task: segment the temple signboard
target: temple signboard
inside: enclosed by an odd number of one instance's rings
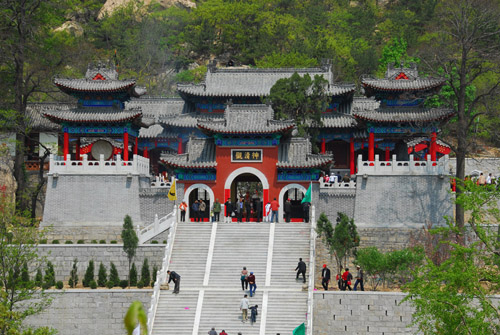
[[[247,150],[232,149],[231,152],[231,162],[262,162],[262,149],[245,149]]]

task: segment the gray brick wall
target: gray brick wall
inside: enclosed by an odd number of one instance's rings
[[[78,274],[80,282],[83,278],[89,261],[94,259],[95,269],[95,275],[97,276],[99,264],[102,262],[105,266],[109,276],[110,264],[112,261],[116,266],[119,273],[120,279],[126,279],[128,276],[128,261],[122,245],[38,245],[38,254],[54,264],[56,275],[56,280],[61,280],[65,282],[69,279],[69,275],[72,268],[74,258],[78,259]],[[134,261],[139,273],[143,262],[144,258],[148,258],[150,269],[155,265],[160,269],[165,252],[165,245],[146,245],[138,247]]]
[[[149,307],[152,293],[152,289],[133,290],[111,289],[99,289],[97,290],[69,290],[61,294],[59,291],[47,291],[53,300],[52,304],[41,313],[27,318],[26,324],[38,327],[44,326],[48,326],[58,330],[58,335],[87,335],[92,334],[115,335],[122,335],[126,333],[123,324],[123,319],[131,303],[136,300],[142,302],[146,312]]]
[[[436,176],[408,176],[370,176],[366,179],[358,176],[354,214],[355,222],[358,227],[390,227],[417,228],[429,222],[435,224],[445,224],[444,215],[451,216],[453,213],[452,202],[450,198],[450,186],[449,179]]]
[[[324,189],[319,192],[318,202],[318,206],[316,210],[316,217],[319,218],[320,213],[325,213],[328,217],[331,222],[334,223],[336,219],[338,212],[342,212],[350,217],[354,217],[354,209],[356,193],[356,189],[345,190],[347,189]]]
[[[359,334],[395,335],[406,334],[413,334],[417,333],[417,328],[408,327],[412,319],[413,308],[407,303],[399,304],[405,295],[401,293],[377,292],[363,292],[349,293],[329,291],[314,293],[314,308],[313,329],[315,335],[328,335],[341,333],[354,335]]]
[[[148,225],[154,221],[155,213],[160,218],[166,215],[172,211],[175,203],[167,198],[169,189],[163,189],[147,188],[142,190],[141,188],[140,195],[141,218],[144,225]],[[181,203],[178,200],[177,203]]]
[[[59,175],[59,178],[48,177],[47,191],[44,212],[43,227],[51,224],[62,225],[70,223],[78,223],[84,225],[88,223],[122,223],[125,215],[129,214],[137,225],[141,223],[139,192],[141,186],[146,184],[149,178],[135,175],[130,178],[124,175]]]

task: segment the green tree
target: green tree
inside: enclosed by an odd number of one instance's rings
[[[156,281],[157,277],[158,268],[156,264],[154,264],[152,270],[152,278],[151,285],[153,288]]]
[[[111,262],[110,267],[110,272],[109,281],[111,281],[112,282],[114,286],[119,286],[120,282],[119,274],[115,265],[113,262]]]
[[[387,69],[388,64],[392,64],[393,63],[397,65],[402,64],[406,67],[409,67],[411,63],[420,63],[420,58],[408,56],[407,51],[408,47],[407,43],[405,39],[401,37],[402,38],[394,38],[388,43],[383,47],[381,56],[379,62],[378,75],[384,75]]]
[[[83,286],[85,287],[89,287],[91,281],[94,281],[95,275],[95,270],[94,261],[92,260],[90,260],[82,281]]]
[[[289,78],[283,78],[278,80],[270,90],[269,98],[276,113],[276,119],[293,119],[297,125],[298,135],[303,137],[310,136],[314,152],[318,151],[315,141],[318,134],[318,128],[321,124],[321,113],[327,108],[328,98],[326,92],[327,80],[317,74],[313,79],[307,74],[301,76],[296,72]]]
[[[76,257],[73,261],[73,264],[72,269],[70,272],[70,277],[68,281],[68,285],[72,288],[75,288],[78,284],[78,280],[79,280],[77,271],[77,259]]]
[[[49,261],[50,262],[47,262],[44,279],[44,288],[49,288],[55,286],[55,272],[53,264]]]
[[[132,286],[137,286],[137,281],[138,275],[137,270],[135,264],[136,263],[132,263],[132,265],[129,274],[129,287]]]
[[[453,126],[453,134],[456,141],[450,145],[457,158],[456,172],[457,176],[457,184],[462,183],[465,177],[465,158],[470,151],[474,134],[472,130],[477,118],[491,109],[492,105],[500,91],[500,76],[497,75],[500,62],[500,41],[498,37],[500,33],[500,9],[497,0],[447,0],[439,3],[436,10],[437,18],[431,25],[430,33],[422,38],[425,46],[422,50],[422,58],[429,64],[428,71],[436,75],[442,70],[447,82],[453,93],[446,105],[456,111],[456,121]],[[456,224],[459,228],[463,228],[465,224],[465,214],[464,209],[458,201],[456,207]],[[478,89],[474,98],[468,103],[469,89],[474,86]],[[480,87],[474,84],[481,80],[485,84]],[[457,188],[457,197],[461,196],[462,188]],[[486,82],[483,78],[490,78]]]
[[[105,287],[107,282],[107,272],[105,267],[101,261],[98,272],[98,278],[97,283],[99,287]]]
[[[133,227],[133,223],[131,217],[128,215],[126,215],[124,221],[123,228],[121,236],[123,241],[123,249],[127,256],[128,260],[128,272],[130,275],[131,265],[132,261],[135,255],[139,240]],[[129,286],[130,284],[130,277],[129,279]]]
[[[38,253],[37,246],[31,242],[43,239],[43,232],[29,226],[30,218],[20,215],[15,209],[13,202],[7,196],[0,196],[0,284],[1,288],[0,293],[0,334],[16,334],[21,333],[27,329],[23,324],[26,317],[38,313],[50,304],[50,299],[46,296],[41,288],[43,279],[40,267],[45,261]],[[26,268],[37,271],[36,280],[30,280],[26,273]]]
[[[338,271],[340,272],[348,262],[348,258],[359,244],[360,239],[353,219],[349,219],[349,217],[343,213],[339,212],[337,214],[337,220],[335,228],[324,213],[321,214],[317,222],[317,228],[316,228],[318,235],[322,237],[329,250],[330,254],[335,257]]]
[[[149,286],[151,279],[149,265],[148,260],[149,259],[145,258],[142,265],[141,272],[141,280],[144,285],[145,286]]]
[[[451,237],[440,242],[448,245],[450,250],[450,257],[438,265],[434,264],[430,258],[415,271],[415,279],[406,286],[406,290],[409,294],[405,299],[415,307],[413,322],[423,334],[497,334],[500,330],[500,312],[497,305],[489,298],[500,290],[500,271],[498,265],[500,254],[500,233],[497,225],[489,225],[491,221],[500,219],[498,204],[500,197],[500,192],[494,185],[488,186],[479,186],[468,180],[463,187],[464,191],[457,196],[457,201],[470,215],[468,225],[475,236],[472,243],[464,245],[465,238],[463,230],[450,222],[447,227],[436,229],[436,233]]]

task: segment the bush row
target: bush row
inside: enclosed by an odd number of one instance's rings
[[[94,244],[108,244],[106,240],[102,240],[96,241],[98,240],[92,240],[89,242],[80,239],[76,241],[76,244],[87,244],[85,243]],[[49,244],[47,239],[43,239],[41,240],[40,240],[39,244]],[[57,239],[51,241],[51,244],[61,244],[61,241]],[[66,240],[63,244],[75,244],[74,241],[70,240]],[[159,241],[155,240],[151,240],[151,244],[159,244]],[[116,244],[119,243],[115,240],[112,240],[108,243],[111,244]],[[161,243],[165,244],[168,242],[165,240]]]

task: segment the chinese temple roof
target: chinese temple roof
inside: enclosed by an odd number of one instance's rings
[[[454,111],[450,109],[425,108],[415,107],[417,108],[405,107],[396,108],[392,107],[393,108],[379,108],[375,110],[361,110],[353,111],[354,118],[355,117],[362,120],[378,122],[414,122],[447,120],[454,115]]]
[[[119,123],[130,122],[141,118],[142,113],[140,108],[128,109],[123,110],[123,109],[112,107],[72,107],[74,108],[48,109],[41,114],[56,123],[68,122],[81,123],[101,123],[105,122],[110,123]],[[140,125],[145,125],[141,121]]]
[[[412,147],[424,142],[430,142],[431,140],[430,138],[422,137],[416,137],[418,138],[413,138],[408,141],[407,144],[408,147]],[[441,146],[448,148],[450,148],[450,146],[444,142],[438,139],[436,139],[436,143]]]
[[[182,97],[186,95],[205,97],[260,97],[269,95],[271,88],[279,79],[291,77],[296,72],[300,75],[310,74],[311,78],[318,74],[328,81],[328,93],[331,95],[339,95],[354,92],[355,88],[355,84],[335,84],[333,80],[333,74],[329,64],[316,68],[290,68],[268,69],[244,68],[217,68],[213,62],[209,67],[204,82],[200,84],[178,84],[177,88]]]
[[[75,106],[71,104],[57,103],[31,103],[26,106],[27,122],[29,128],[38,131],[58,131],[61,129],[60,125],[54,122],[43,116],[44,112],[52,110],[67,110]]]
[[[356,120],[350,114],[330,113],[332,114],[327,114],[323,115],[321,119],[323,124],[322,127],[325,128],[348,128],[355,127],[357,124]]]
[[[167,131],[163,126],[158,124],[155,124],[147,128],[141,128],[139,131],[139,138],[166,138],[175,139],[179,137],[179,133],[177,132]]]
[[[274,112],[270,105],[257,104],[255,105],[234,105],[228,104],[224,113],[224,119],[216,119],[198,120],[197,126],[202,130],[211,133],[238,134],[265,134],[283,132],[290,130],[295,127],[295,123],[292,121],[273,120]]]
[[[402,66],[396,69],[393,64],[389,64],[388,69],[386,73],[385,78],[381,79],[371,78],[367,77],[362,79],[362,83],[365,93],[369,97],[375,95],[376,92],[381,91],[393,92],[410,91],[426,91],[434,89],[439,89],[445,82],[445,80],[441,78],[420,78],[415,64],[413,64],[411,68],[405,68]]]
[[[146,92],[145,88],[135,86],[136,82],[135,80],[119,80],[117,70],[111,63],[109,64],[98,63],[89,65],[84,79],[55,78],[54,82],[60,89],[66,93],[85,92],[102,92],[107,93],[126,92],[133,96],[138,97],[145,94]]]
[[[291,138],[287,141],[281,142],[279,146],[277,168],[307,168],[320,167],[328,164],[333,163],[333,155],[321,155],[311,154],[311,144],[309,140],[301,137]]]
[[[176,117],[184,113],[186,113],[187,105],[182,99],[178,98],[152,97],[144,96],[140,98],[133,98],[126,102],[125,106],[128,108],[140,107],[142,111],[143,115],[143,119],[150,119],[156,122],[163,118]]]
[[[160,159],[166,164],[174,167],[187,168],[200,168],[198,169],[214,168],[217,166],[216,157],[216,147],[213,138],[197,138],[191,137],[188,142],[187,147],[187,153],[183,154],[162,154]]]

